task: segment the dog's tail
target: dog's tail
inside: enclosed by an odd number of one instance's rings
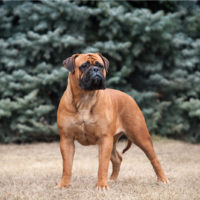
[[[122,154],[123,154],[131,147],[132,143],[128,138],[128,142],[125,148],[123,149]]]

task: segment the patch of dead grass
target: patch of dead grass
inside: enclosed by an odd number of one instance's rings
[[[116,182],[109,182],[110,190],[105,192],[100,192],[95,190],[95,185],[97,180],[98,158],[98,146],[91,146],[85,147],[76,143],[76,150],[73,168],[73,175],[71,185],[68,189],[54,189],[54,187],[60,180],[62,169],[62,161],[58,143],[43,143],[20,145],[0,145],[0,200],[16,200],[20,199],[29,200],[52,200],[59,199],[76,200],[80,199],[87,200],[96,200],[100,199],[111,200],[132,200],[136,199],[143,200],[153,200],[157,199],[164,200],[184,200],[200,199],[200,145],[195,145],[166,139],[162,140],[154,140],[155,149],[168,178],[171,184],[157,184],[155,175],[149,161],[141,150],[137,147],[133,145],[131,149],[123,156],[123,160],[119,177]],[[121,151],[126,144],[120,141],[117,148]],[[111,172],[111,162],[110,164],[109,175]]]

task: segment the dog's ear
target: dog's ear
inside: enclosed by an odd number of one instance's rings
[[[64,59],[63,64],[67,70],[68,70],[72,73],[76,72],[75,71],[75,58],[80,54],[75,54],[73,55],[65,60]]]
[[[107,72],[108,72],[109,63],[108,59],[103,56],[102,54],[98,53],[97,53],[102,59],[104,63],[104,66]]]

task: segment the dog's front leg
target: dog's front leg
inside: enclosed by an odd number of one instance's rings
[[[70,183],[72,172],[72,168],[73,160],[75,149],[74,140],[71,138],[67,138],[64,136],[63,135],[60,139],[60,148],[62,156],[63,162],[63,172],[61,181],[58,187],[68,187]]]
[[[111,155],[113,144],[113,137],[111,136],[105,136],[101,138],[99,142],[99,163],[98,176],[97,189],[108,189],[107,177],[108,173],[108,168]]]

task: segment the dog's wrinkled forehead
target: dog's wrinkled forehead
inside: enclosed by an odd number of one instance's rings
[[[90,65],[94,65],[97,61],[98,62],[103,65],[104,65],[102,58],[97,54],[93,53],[88,53],[90,54],[80,54],[76,57],[75,62],[75,66],[79,66],[88,61],[90,62]]]
[[[103,65],[107,73],[108,71],[109,63],[108,59],[104,57],[104,56],[99,53],[90,53],[86,54],[75,54],[68,58],[63,61],[63,64],[69,72],[71,72],[73,75],[75,71],[75,68],[79,67],[85,63],[89,63],[90,66],[95,65],[98,63],[99,66],[99,64]]]

